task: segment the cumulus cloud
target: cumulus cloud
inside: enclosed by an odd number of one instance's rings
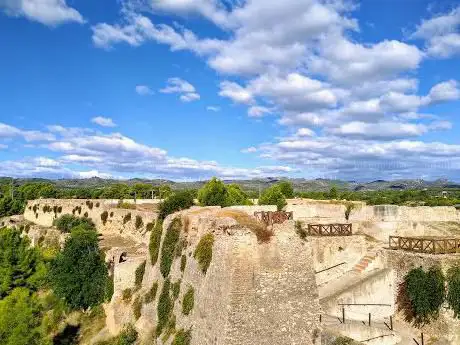
[[[273,110],[269,108],[262,106],[254,105],[256,106],[252,106],[248,109],[248,113],[249,117],[253,117],[258,118],[265,116],[267,114],[272,114],[273,112]]]
[[[215,112],[219,112],[221,110],[220,107],[216,106],[207,106],[206,110],[207,109],[209,111]]]
[[[27,142],[51,141],[55,140],[55,136],[51,133],[44,132],[35,130],[25,130],[19,129],[15,127],[4,123],[0,123],[0,139],[4,138],[4,139],[17,137],[21,137]]]
[[[116,127],[116,125],[111,118],[99,116],[91,118],[91,122],[93,123],[103,127]]]
[[[172,93],[176,93],[180,94],[180,100],[183,102],[191,102],[200,99],[200,95],[196,92],[196,90],[194,86],[188,82],[180,78],[174,77],[176,78],[169,78],[167,82],[167,86],[159,90],[161,91],[159,92],[168,94]]]
[[[422,20],[415,30],[409,37],[413,39],[421,39],[425,40],[427,53],[433,57],[438,58],[448,58],[460,54],[460,5],[447,13],[435,15],[431,18]]]
[[[30,20],[35,21],[50,26],[56,26],[68,22],[74,22],[82,24],[86,22],[85,21],[81,14],[75,9],[67,5],[65,0],[4,0],[0,2],[0,8],[3,9],[6,14],[12,16],[25,17]]]

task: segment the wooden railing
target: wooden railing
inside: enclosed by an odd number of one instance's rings
[[[390,236],[389,239],[389,249],[410,251],[412,252],[432,254],[439,254],[460,253],[460,238],[426,237],[412,237]]]
[[[352,224],[308,224],[307,235],[310,236],[348,236],[352,235]]]
[[[267,225],[279,224],[283,223],[287,220],[289,220],[293,219],[293,212],[275,211],[277,212],[269,211],[261,211],[259,212],[254,212],[254,215],[258,221],[263,222]]]

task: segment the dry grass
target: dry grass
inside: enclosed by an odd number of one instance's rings
[[[223,217],[221,218],[227,217],[231,218],[238,222],[238,224],[251,230],[256,236],[259,242],[269,242],[271,237],[273,236],[273,232],[267,228],[265,224],[258,221],[253,217],[249,215],[245,212],[237,210],[226,209],[222,209],[215,215],[218,217]]]

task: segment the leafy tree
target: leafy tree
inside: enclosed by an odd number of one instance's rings
[[[5,197],[0,199],[0,217],[9,216],[17,214],[22,214],[24,211],[25,203],[23,199],[19,199],[17,198],[13,200],[11,197]]]
[[[231,184],[227,186],[226,187],[227,191],[227,195],[225,204],[226,206],[235,205],[250,205],[251,203],[246,194],[241,188],[241,186],[237,184]]]
[[[202,206],[227,206],[228,196],[227,188],[223,182],[215,177],[214,177],[209,181],[199,190],[198,195],[198,200]]]
[[[278,185],[274,185],[264,190],[264,191],[259,199],[259,205],[276,205],[278,210],[282,210],[284,206],[286,206],[286,202],[285,197],[282,192],[280,187]]]
[[[288,181],[282,181],[278,183],[279,188],[280,186],[281,191],[285,197],[286,198],[293,198],[294,196],[294,190],[292,185],[293,184]]]
[[[338,197],[338,192],[336,187],[334,186],[330,189],[329,194],[329,198],[332,199],[337,199]]]
[[[66,303],[73,309],[86,308],[97,305],[104,301],[106,294],[106,290],[110,288],[110,281],[108,277],[108,271],[101,252],[98,246],[97,234],[93,231],[89,230],[76,229],[71,232],[71,236],[66,242],[63,251],[59,253],[52,263],[50,271],[50,278],[55,294],[60,297],[65,299]]]
[[[130,198],[131,196],[131,191],[128,185],[126,184],[121,183],[117,183],[104,188],[104,189],[100,196],[100,198],[107,199],[121,199]]]
[[[188,191],[181,191],[173,194],[166,199],[160,204],[159,209],[159,219],[164,219],[168,215],[181,210],[189,208],[194,205],[194,200],[192,192]]]
[[[5,345],[40,345],[42,340],[39,327],[41,322],[40,311],[40,306],[35,295],[31,295],[27,288],[16,288],[6,297],[0,301],[0,344]]]
[[[53,224],[60,230],[67,233],[71,231],[74,227],[79,227],[82,229],[91,230],[95,230],[95,226],[91,219],[84,217],[78,217],[66,214],[54,220]]]
[[[25,287],[32,290],[36,290],[44,281],[46,276],[46,266],[36,248],[31,248],[27,237],[22,237],[19,231],[8,228],[0,228],[0,299],[7,294],[13,289],[17,287]]]

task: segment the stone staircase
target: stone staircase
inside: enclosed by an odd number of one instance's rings
[[[377,251],[373,250],[367,252],[365,256],[353,267],[352,271],[357,273],[361,273],[367,270],[368,268],[373,262],[377,257],[378,255]]]

